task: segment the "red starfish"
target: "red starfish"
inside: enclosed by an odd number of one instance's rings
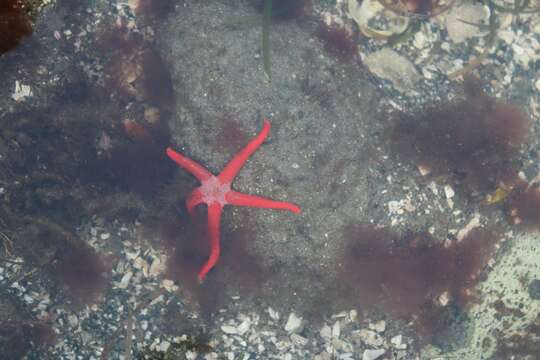
[[[291,203],[273,200],[253,195],[237,192],[231,189],[231,184],[237,174],[248,159],[261,145],[269,133],[271,125],[269,121],[264,120],[262,131],[254,138],[229,162],[218,176],[214,175],[204,167],[191,159],[177,152],[169,147],[166,151],[167,155],[181,167],[193,175],[200,181],[201,185],[191,192],[186,201],[186,206],[190,215],[193,215],[193,209],[198,205],[204,203],[208,208],[208,225],[210,245],[211,246],[209,258],[198,274],[199,282],[203,281],[206,275],[217,263],[220,253],[220,221],[223,207],[227,205],[248,206],[253,207],[288,210],[298,214],[301,210],[297,205]]]

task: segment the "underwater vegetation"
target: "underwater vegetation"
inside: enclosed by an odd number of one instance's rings
[[[465,89],[465,97],[446,103],[434,104],[416,114],[401,114],[392,129],[390,137],[393,151],[400,157],[412,160],[423,172],[435,177],[446,177],[470,194],[475,191],[485,192],[494,191],[501,182],[512,182],[516,177],[521,165],[519,158],[521,148],[527,138],[530,124],[528,116],[518,106],[488,97],[474,80],[467,79]]]
[[[146,16],[158,21],[163,19],[174,12],[175,8],[176,0],[139,0],[138,5],[135,10],[136,14]]]
[[[245,129],[237,118],[233,115],[228,114],[219,119],[218,123],[219,125],[216,135],[213,137],[212,142],[213,150],[229,154],[233,154],[249,141],[249,137]]]
[[[87,80],[85,75],[76,66],[68,67],[59,81],[49,89],[46,106],[31,104],[6,114],[0,120],[3,130],[0,145],[4,153],[10,153],[0,161],[0,173],[3,177],[3,203],[0,207],[0,230],[3,236],[0,246],[2,257],[9,241],[11,254],[23,258],[21,284],[28,282],[45,283],[54,301],[66,301],[77,306],[97,302],[109,284],[110,259],[92,248],[77,234],[76,227],[97,213],[104,217],[132,219],[154,204],[144,204],[142,198],[158,193],[174,176],[175,166],[166,158],[164,150],[170,138],[167,123],[174,101],[171,79],[166,66],[156,50],[137,36],[121,30],[112,35],[106,30],[97,33],[98,37],[95,49],[108,70],[104,87]],[[9,325],[10,334],[5,335],[2,322],[0,341],[8,341],[23,354],[31,350],[30,341],[39,346],[30,327]],[[0,31],[6,23],[3,11],[0,15]],[[2,36],[10,32],[1,32],[0,40],[6,40]],[[62,1],[67,6],[75,3]],[[22,356],[15,355],[9,359],[16,359]],[[11,2],[1,2],[0,7]]]
[[[2,0],[0,3],[0,55],[18,46],[21,41],[32,33],[32,28],[28,6],[32,1],[18,0]]]
[[[325,50],[331,55],[344,62],[350,61],[358,56],[358,50],[356,40],[352,31],[343,26],[336,23],[333,23],[329,25],[321,23],[318,27],[315,33],[316,37],[322,42]]]
[[[170,135],[166,126],[154,125],[143,125],[127,119],[124,123],[125,136],[118,137],[119,140],[110,151],[100,162],[102,178],[111,184],[118,187],[124,191],[133,192],[148,197],[159,192],[162,186],[174,176],[175,168],[165,156],[165,149]]]
[[[540,193],[537,176],[532,179],[525,179],[528,167],[524,166],[524,160],[529,155],[535,163],[535,151],[526,152],[535,130],[527,113],[518,105],[490,97],[483,91],[479,81],[466,76],[464,86],[464,94],[456,99],[429,104],[425,109],[414,113],[399,114],[390,131],[391,147],[397,157],[415,164],[426,179],[453,184],[471,203],[484,209],[491,207],[501,211],[502,218],[508,220],[505,228],[538,232],[540,228]],[[422,260],[428,267],[431,276],[436,277],[440,266],[447,267],[446,272],[450,277],[437,280],[442,284],[446,283],[452,290],[448,290],[450,305],[454,307],[455,313],[442,312],[448,306],[440,306],[440,299],[426,303],[411,313],[417,314],[417,324],[420,333],[445,334],[444,330],[466,315],[467,305],[475,301],[474,292],[469,292],[480,279],[468,276],[480,270],[486,265],[498,241],[495,229],[483,234],[476,232],[468,234],[473,238],[447,244],[438,250],[438,245],[429,249],[430,257],[444,256],[434,264],[430,263],[431,259]],[[510,354],[536,354],[538,347],[538,326],[529,326],[522,335],[502,336],[494,358],[510,358]],[[505,316],[509,313],[518,318],[523,316],[525,309],[506,307],[501,300],[491,305],[498,314]],[[530,278],[523,277],[523,288],[529,290],[537,280],[532,273]],[[382,292],[384,296],[397,293],[391,284]],[[441,289],[435,286],[427,296],[433,298]],[[397,272],[397,278],[408,273],[407,267]],[[391,305],[399,308],[408,302],[396,302]],[[391,257],[399,256],[403,250],[392,251]],[[396,244],[403,244],[403,239],[387,240]],[[413,298],[409,304],[420,304],[420,299]],[[416,278],[429,282],[421,272]],[[456,280],[456,288],[448,282],[451,277]],[[389,264],[394,264],[386,258],[379,261]],[[477,247],[473,249],[466,249],[468,243]],[[449,266],[454,263],[459,265],[454,270]],[[400,285],[407,286],[407,282],[402,279]],[[422,257],[424,253],[418,253],[414,257]],[[386,271],[378,269],[370,272]]]
[[[373,225],[351,223],[344,230],[343,238],[345,242],[339,274],[340,278],[356,291],[357,305],[364,309],[381,310],[390,315],[409,320],[414,319],[421,334],[429,336],[444,331],[444,325],[452,324],[447,317],[449,309],[454,309],[458,315],[474,297],[474,287],[480,279],[479,275],[487,264],[500,238],[494,230],[472,230],[460,241],[456,240],[441,242],[426,233],[410,233],[400,236],[388,230]]]
[[[517,225],[530,230],[540,230],[540,190],[537,183],[533,183],[529,184],[523,181],[519,181],[511,191],[506,200],[505,205],[509,220],[512,224]]]
[[[255,293],[269,277],[268,269],[263,268],[260,257],[249,252],[249,244],[252,238],[251,232],[255,227],[249,219],[242,217],[242,226],[237,227],[233,230],[224,227],[222,231],[222,241],[227,244],[222,250],[219,266],[214,269],[211,276],[206,279],[202,285],[198,281],[197,277],[200,269],[207,260],[210,249],[207,233],[207,216],[202,209],[196,209],[195,216],[191,217],[183,209],[178,213],[172,213],[170,218],[155,219],[153,227],[158,231],[164,248],[170,255],[167,262],[166,277],[179,283],[189,291],[199,309],[204,316],[209,317],[223,305],[226,298],[225,294],[231,290],[240,291],[244,296]],[[151,226],[149,221],[147,226]]]
[[[399,13],[402,12],[408,12],[412,14],[423,15],[432,15],[432,11],[436,10],[440,10],[440,0],[408,0],[402,1],[386,0],[382,0],[381,4],[387,8],[395,11]]]
[[[304,15],[307,9],[309,2],[308,0],[256,0],[253,4],[258,11],[262,14],[262,42],[261,46],[262,52],[263,68],[268,80],[271,80],[270,42],[271,21],[288,21],[300,18]]]
[[[105,259],[69,229],[45,218],[30,218],[24,223],[25,228],[20,235],[25,241],[19,241],[14,245],[18,252],[24,254],[26,261],[34,267],[46,271],[50,271],[59,287],[65,291],[69,297],[79,303],[84,304],[94,302],[107,286],[107,279],[105,275],[110,269],[106,264]],[[39,244],[39,250],[35,250],[35,244]]]
[[[482,90],[478,81],[469,77],[465,81],[465,96],[451,101],[434,104],[416,113],[399,114],[389,133],[391,148],[398,158],[407,160],[415,164],[423,175],[440,181],[451,182],[466,195],[480,200],[489,205],[501,203],[505,209],[510,223],[531,230],[540,228],[540,194],[537,177],[528,182],[517,176],[522,166],[521,152],[529,139],[531,128],[531,122],[527,114],[517,105],[489,97]]]
[[[125,24],[119,24],[115,28],[102,30],[96,46],[100,54],[104,54],[106,83],[111,95],[126,104],[130,102],[140,101],[146,111],[157,109],[157,117],[151,119],[150,123],[160,121],[164,123],[168,120],[174,104],[174,92],[168,66],[154,47],[144,39],[142,34],[130,31]]]
[[[117,118],[110,119],[112,128],[101,135],[107,145],[94,164],[97,177],[94,181],[100,182],[104,181],[125,191],[137,193],[146,197],[157,193],[174,175],[175,167],[164,154],[170,140],[170,134],[168,123],[174,104],[174,91],[168,67],[155,48],[143,39],[141,34],[131,32],[123,23],[114,28],[102,31],[98,40],[97,49],[105,55],[105,80],[108,93],[115,101],[119,108]],[[137,104],[131,111],[127,111],[128,104]]]
[[[30,347],[34,346],[45,349],[55,344],[57,340],[57,336],[53,329],[48,323],[28,320],[15,320],[11,319],[6,321],[0,318],[0,347],[2,350],[1,359],[22,359],[25,355]]]
[[[254,0],[254,5],[258,11],[262,13],[264,12],[265,4],[271,3],[271,16],[273,20],[280,21],[288,21],[296,19],[306,14],[309,8],[310,4],[310,0]]]
[[[104,291],[107,285],[107,278],[105,274],[109,272],[110,268],[106,266],[104,260],[89,246],[81,244],[79,247],[72,247],[67,249],[61,254],[55,270],[58,278],[65,286],[70,295],[77,300],[83,303],[89,303],[95,301],[100,294]]]
[[[206,214],[197,213],[191,220],[188,216],[178,216],[178,218],[164,219],[159,226],[160,235],[165,247],[169,249],[173,252],[168,261],[168,273],[170,278],[183,284],[193,289],[197,288],[198,284],[197,277],[198,272],[206,261],[210,250],[210,246],[207,233],[207,223]]]

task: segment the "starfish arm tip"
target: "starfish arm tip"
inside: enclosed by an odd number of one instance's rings
[[[262,144],[268,135],[270,131],[271,126],[269,121],[265,119],[263,123],[263,127],[261,131],[241,150],[233,157],[218,176],[219,179],[223,182],[232,182],[235,177],[240,170],[244,165],[249,158]]]
[[[175,150],[170,147],[167,147],[166,149],[166,153],[169,158],[174,157],[174,156],[176,152]]]
[[[301,208],[295,204],[288,202],[282,201],[278,201],[267,198],[249,194],[242,193],[232,190],[226,195],[226,200],[229,205],[254,207],[261,208],[284,210],[290,211],[296,213],[301,212]]]

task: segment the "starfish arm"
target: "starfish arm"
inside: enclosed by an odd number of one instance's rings
[[[220,203],[211,203],[208,207],[208,233],[210,245],[210,254],[207,261],[199,272],[198,276],[199,282],[203,283],[202,282],[206,276],[207,273],[214,267],[218,260],[220,255],[220,227],[221,215],[223,207]]]
[[[186,200],[186,207],[190,215],[193,216],[195,207],[203,202],[203,196],[199,188],[196,188],[196,189],[192,191]]]
[[[274,209],[287,210],[295,213],[299,213],[301,211],[300,207],[292,203],[280,201],[277,201],[270,199],[254,195],[246,194],[231,190],[226,196],[227,203],[231,205]]]
[[[166,149],[166,153],[169,158],[177,163],[182,168],[190,173],[197,178],[201,182],[213,176],[207,169],[202,166],[191,159],[183,155],[169,147]]]
[[[263,128],[260,133],[247,144],[240,152],[235,155],[231,161],[227,164],[218,177],[222,182],[230,183],[248,159],[260,146],[268,135],[270,130],[271,126],[269,121],[265,119],[263,124]]]

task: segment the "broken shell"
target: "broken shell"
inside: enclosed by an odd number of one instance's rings
[[[303,322],[302,318],[297,317],[295,313],[290,313],[287,322],[285,326],[285,330],[290,333],[296,333],[300,332],[303,326]]]
[[[374,331],[365,329],[359,329],[361,330],[354,331],[352,335],[353,340],[357,342],[359,341],[369,346],[374,347],[380,347],[385,343],[385,339]]]
[[[279,320],[280,317],[279,312],[270,307],[268,307],[267,311],[268,311],[270,318],[274,320]]]
[[[304,337],[297,334],[292,334],[290,337],[292,343],[299,347],[303,347],[307,345],[308,343],[308,339]]]
[[[488,25],[490,16],[490,10],[488,6],[482,4],[470,3],[463,3],[452,8],[446,18],[446,28],[448,35],[452,42],[457,43],[461,43],[471,38],[485,36],[490,32]]]
[[[367,349],[369,350],[365,350],[362,357],[362,360],[374,360],[379,358],[387,351],[384,349]]]
[[[222,325],[221,328],[222,331],[227,334],[232,335],[237,334],[237,328],[235,326],[227,325]]]
[[[410,18],[396,13],[386,8],[377,0],[365,0],[360,4],[355,0],[348,0],[348,10],[349,14],[357,24],[362,33],[368,37],[379,39],[386,39],[395,34],[399,34],[405,31],[408,27],[410,22]]]
[[[329,341],[332,337],[332,330],[329,326],[325,324],[320,330],[319,333],[322,338],[326,340],[324,341]]]
[[[426,175],[430,174],[431,170],[428,166],[424,165],[418,165],[418,169],[421,175],[424,176],[428,176]]]

